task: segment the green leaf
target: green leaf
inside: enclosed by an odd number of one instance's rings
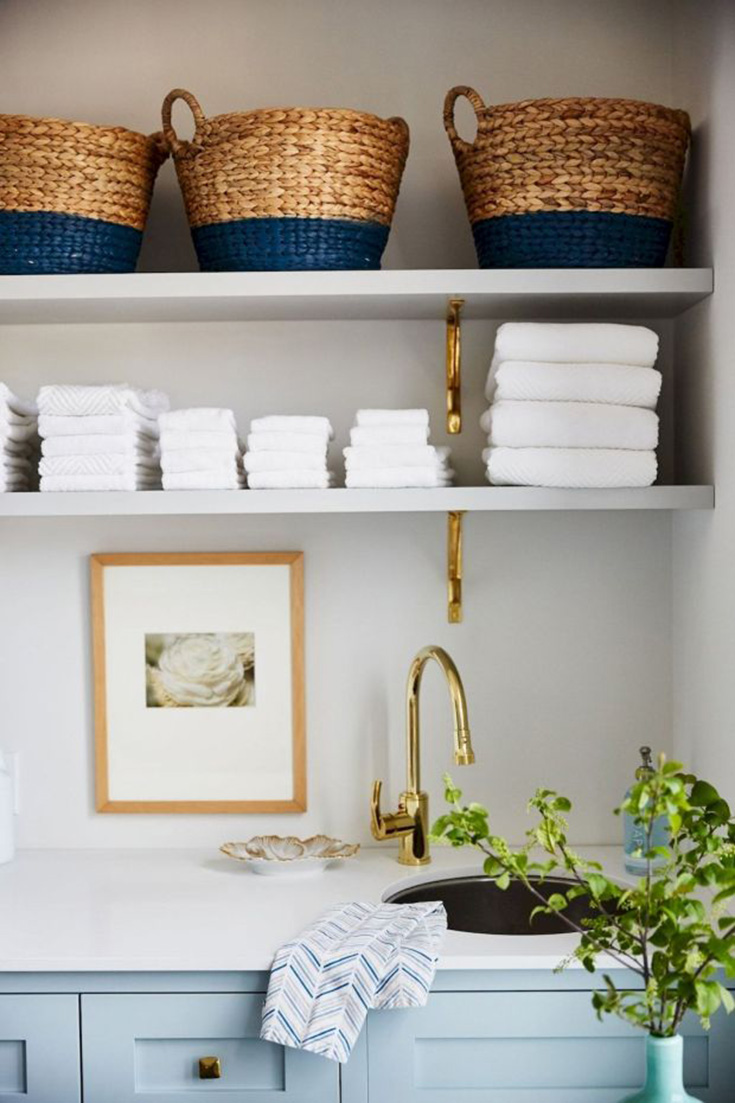
[[[693,786],[689,799],[692,804],[698,807],[704,807],[715,804],[721,799],[716,789],[709,783],[698,779]]]

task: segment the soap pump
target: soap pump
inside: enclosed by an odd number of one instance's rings
[[[14,815],[15,811],[14,784],[6,758],[0,750],[0,864],[10,862],[15,856],[15,830]]]
[[[636,874],[645,874],[648,863],[645,855],[649,847],[646,837],[646,828],[631,812],[627,811],[623,813],[624,825],[624,841],[625,867],[628,872]],[[665,816],[660,816],[653,822],[649,848],[668,845],[668,824]],[[655,772],[652,762],[651,748],[647,746],[640,746],[641,764],[635,771],[636,781],[649,780]],[[660,867],[666,861],[661,856],[651,859],[652,868]],[[631,788],[626,794],[626,799],[630,796]]]

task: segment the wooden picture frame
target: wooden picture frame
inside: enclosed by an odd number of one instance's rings
[[[95,730],[95,788],[98,813],[298,813],[306,810],[306,761],[304,655],[303,552],[203,553],[97,554],[90,556]],[[215,665],[211,683],[200,682],[202,654]],[[175,662],[196,676],[191,682],[174,679]],[[177,772],[173,777],[166,772],[166,748],[175,745],[178,753],[170,756]],[[241,800],[232,790],[239,777],[247,792]],[[212,764],[212,744],[222,757],[217,770]],[[254,569],[246,573],[222,573],[222,568]],[[232,663],[233,653],[244,665],[240,673]],[[235,650],[246,639],[247,657]],[[231,600],[229,584],[244,600]],[[206,610],[209,599],[213,610],[211,623]],[[248,754],[260,767],[243,762]],[[178,725],[182,744],[175,741]],[[228,707],[192,707],[203,704]]]

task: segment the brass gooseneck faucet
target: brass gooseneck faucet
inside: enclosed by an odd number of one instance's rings
[[[413,660],[409,670],[406,699],[407,717],[407,777],[406,790],[400,795],[398,809],[396,813],[382,813],[380,807],[382,782],[377,779],[374,783],[371,803],[371,824],[373,837],[379,841],[397,838],[401,841],[398,862],[405,865],[417,866],[430,863],[428,835],[429,829],[428,794],[420,789],[420,737],[419,694],[423,672],[428,660],[434,659],[443,670],[449,688],[454,718],[454,760],[457,765],[471,765],[475,760],[468,721],[465,692],[459,673],[452,659],[445,650],[437,646],[427,646],[419,651]]]

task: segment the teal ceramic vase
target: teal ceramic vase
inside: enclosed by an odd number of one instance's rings
[[[656,1037],[648,1034],[646,1046],[646,1083],[642,1090],[626,1097],[621,1103],[701,1103],[685,1091],[683,1081],[683,1040],[682,1036],[666,1037]]]

